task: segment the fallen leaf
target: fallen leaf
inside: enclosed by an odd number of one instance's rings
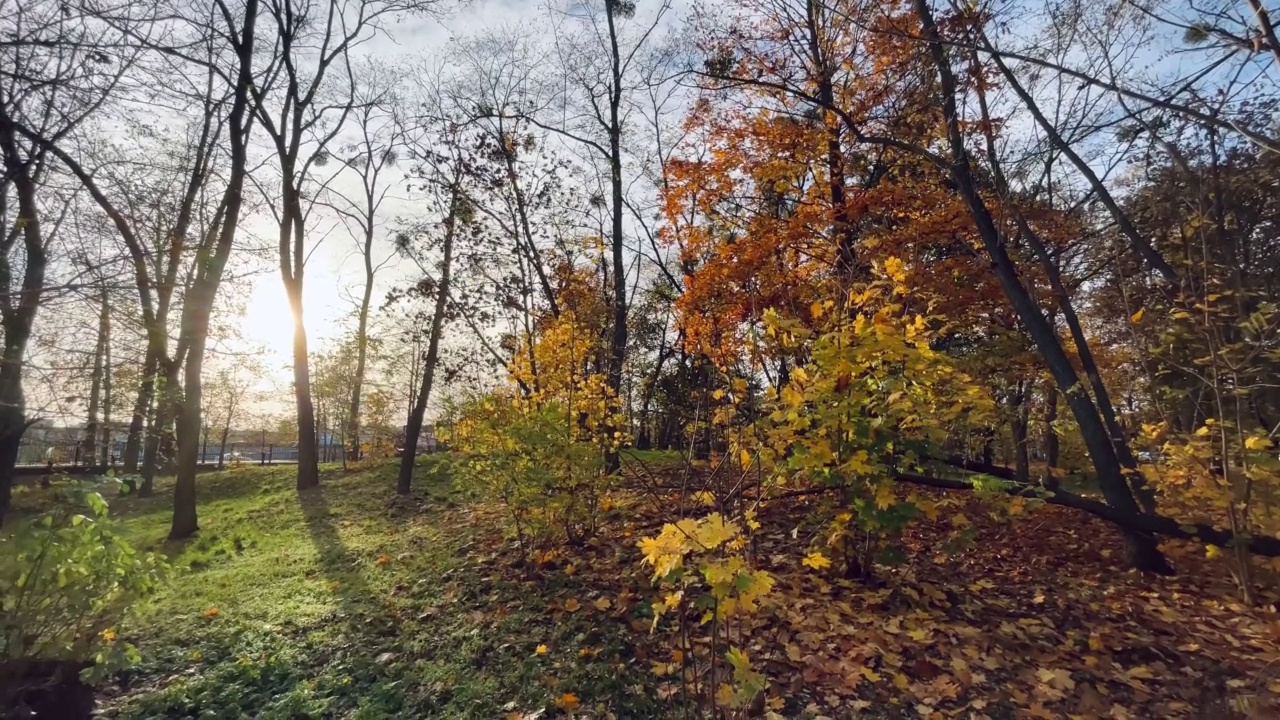
[[[574,693],[563,693],[556,701],[557,707],[566,712],[571,712],[575,710],[579,707],[579,699]]]
[[[824,569],[831,566],[832,561],[819,551],[814,551],[808,555],[802,560],[802,564],[816,570]]]

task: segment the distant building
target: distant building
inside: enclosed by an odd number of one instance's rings
[[[426,452],[435,452],[437,445],[437,441],[435,435],[435,428],[434,424],[424,423],[419,434],[417,450],[419,453]],[[402,446],[407,436],[407,426],[402,426],[399,437],[398,444]]]

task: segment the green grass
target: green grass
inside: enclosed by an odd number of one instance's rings
[[[105,716],[122,718],[499,717],[513,710],[550,709],[561,692],[574,692],[586,707],[600,704],[622,717],[655,717],[646,692],[627,678],[626,623],[607,629],[550,620],[549,605],[511,565],[495,533],[491,513],[473,512],[473,500],[451,483],[442,460],[423,458],[411,498],[398,498],[393,491],[395,469],[391,465],[347,473],[336,467],[323,468],[321,487],[300,493],[293,490],[293,468],[245,467],[199,477],[200,533],[182,544],[165,542],[170,518],[170,484],[161,482],[155,497],[114,499],[112,510],[124,535],[142,549],[164,551],[178,568],[168,590],[132,609],[120,636],[138,645],[143,662],[102,689],[99,704]],[[546,657],[534,653],[541,642],[554,648]],[[599,655],[579,656],[580,647],[600,648]]]
[[[647,450],[627,449],[621,452],[624,461],[631,459],[650,467],[677,465],[683,464],[684,458],[680,451],[676,450],[654,449]]]

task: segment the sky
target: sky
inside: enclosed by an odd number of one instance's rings
[[[547,16],[546,4],[540,0],[478,0],[436,17],[412,17],[387,26],[386,32],[362,46],[361,51],[381,60],[394,60],[400,64],[436,64],[452,38],[459,38],[503,27],[513,27],[525,32],[534,32],[538,22]],[[324,237],[308,261],[304,286],[304,318],[311,350],[323,349],[354,329],[352,315],[363,287],[363,261],[355,240],[340,227],[326,234],[333,222],[329,217],[308,227],[308,244]],[[275,383],[286,387],[291,378],[292,346],[292,320],[278,269],[272,266],[251,279],[244,320],[239,324],[245,346],[263,349],[262,363],[273,372]],[[413,203],[389,198],[384,204],[378,227],[375,259],[393,256],[390,240],[399,226],[398,219],[414,215]],[[373,297],[374,313],[389,291],[417,273],[412,263],[394,258],[377,275]],[[274,237],[275,229],[269,218],[249,219],[249,230],[262,238]],[[687,17],[689,4],[681,0],[666,14],[666,22],[677,22]],[[403,196],[403,182],[396,189]],[[656,5],[659,0],[641,0]]]
[[[304,286],[304,319],[311,349],[321,349],[355,328],[351,317],[362,291],[363,262],[356,240],[340,226],[328,233],[334,221],[327,218],[308,227],[308,243],[319,241],[306,266]],[[446,48],[450,39],[500,25],[520,25],[543,12],[538,2],[515,0],[482,0],[438,18],[415,17],[391,25],[384,34],[371,40],[362,49],[375,58],[406,62],[437,56]],[[281,384],[289,381],[292,358],[292,318],[278,269],[270,266],[250,280],[245,316],[239,326],[245,345],[263,350],[262,362]],[[378,225],[375,259],[392,256],[391,240],[398,226],[397,219],[412,213],[412,203],[390,199],[384,205]],[[374,312],[390,290],[412,273],[406,264],[394,259],[377,274],[373,298]],[[251,219],[251,230],[262,237],[273,237],[274,229],[268,218]]]

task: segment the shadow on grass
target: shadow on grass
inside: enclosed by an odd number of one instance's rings
[[[297,492],[308,534],[318,556],[319,572],[327,581],[332,592],[339,598],[341,610],[348,616],[357,615],[363,606],[374,601],[373,592],[364,579],[359,566],[359,560],[344,544],[333,512],[326,496],[330,491],[323,485]]]

